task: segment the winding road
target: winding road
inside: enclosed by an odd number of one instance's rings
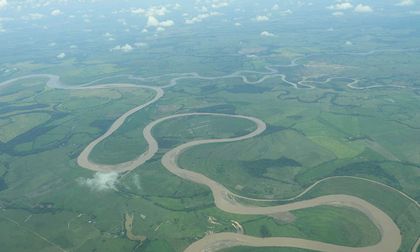
[[[228,247],[237,246],[272,247],[290,247],[332,252],[396,252],[400,246],[402,238],[398,227],[388,215],[378,208],[366,201],[357,197],[346,195],[330,195],[274,206],[263,207],[243,204],[235,199],[240,198],[246,198],[231,192],[226,187],[202,174],[179,167],[177,161],[180,155],[188,149],[199,145],[217,143],[227,143],[247,140],[257,136],[265,131],[266,125],[262,120],[250,116],[212,113],[194,113],[176,114],[161,118],[149,123],[143,130],[144,137],[148,144],[148,149],[133,160],[113,165],[95,163],[88,158],[95,146],[111,135],[123,125],[128,117],[158,101],[165,94],[164,89],[169,88],[177,84],[178,79],[196,79],[213,80],[227,78],[240,78],[247,84],[258,84],[269,78],[281,77],[282,80],[295,88],[315,88],[307,80],[295,83],[286,80],[286,75],[277,72],[272,66],[266,67],[269,72],[239,71],[229,75],[217,77],[203,77],[196,73],[179,74],[170,80],[169,84],[161,87],[120,83],[114,84],[96,84],[92,82],[77,86],[68,86],[61,83],[59,76],[45,74],[24,76],[0,83],[0,89],[17,81],[32,78],[47,78],[47,85],[53,88],[66,89],[135,88],[149,89],[155,91],[155,96],[149,101],[129,110],[118,118],[114,122],[106,132],[86,146],[77,158],[77,162],[81,167],[98,172],[127,172],[133,170],[152,158],[158,150],[158,144],[152,133],[153,128],[162,122],[176,118],[195,116],[214,116],[245,119],[254,122],[257,128],[246,135],[230,138],[199,140],[191,141],[180,145],[170,150],[162,156],[161,162],[168,171],[181,178],[195,183],[207,186],[212,192],[215,204],[219,209],[231,213],[249,215],[267,215],[324,205],[328,205],[354,208],[364,213],[377,227],[381,234],[381,240],[375,245],[364,247],[349,247],[316,241],[284,237],[260,238],[234,233],[226,233],[210,234],[190,245],[185,251],[189,252],[196,251],[212,251]],[[256,73],[264,75],[260,80],[250,82],[243,73]],[[296,200],[319,183],[330,178],[326,178],[317,182],[300,194],[284,201]],[[354,86],[358,81],[351,78],[348,88],[362,89]],[[407,198],[420,205],[407,195],[391,187]],[[297,58],[290,64],[282,67],[296,66]],[[144,80],[152,78],[140,78],[129,76],[129,78]],[[329,82],[335,78],[330,78],[323,82]],[[381,183],[374,181],[369,181],[375,183]]]

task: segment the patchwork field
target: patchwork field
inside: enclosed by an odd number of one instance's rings
[[[281,252],[338,251],[394,252],[419,251],[420,225],[420,95],[418,15],[411,5],[370,1],[342,9],[333,1],[326,6],[325,1],[260,1],[189,1],[177,4],[171,2],[150,7],[151,2],[134,3],[129,1],[81,1],[73,3],[39,0],[36,6],[33,1],[0,3],[0,251],[160,251],[277,251]]]

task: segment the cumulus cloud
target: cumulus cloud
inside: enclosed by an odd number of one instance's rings
[[[267,31],[264,31],[260,33],[260,36],[265,37],[274,37],[275,35],[274,34]]]
[[[165,16],[169,11],[167,7],[165,6],[153,6],[147,9],[139,8],[131,9],[131,11],[130,11],[132,14],[143,15],[147,17],[152,16]]]
[[[160,23],[158,19],[153,16],[149,16],[147,20],[147,22],[146,26],[149,27],[155,27],[159,26]]]
[[[168,10],[165,6],[153,6],[147,10],[146,13],[147,16],[162,16],[166,15],[169,11]]]
[[[353,9],[355,12],[362,13],[366,13],[373,12],[373,8],[371,6],[363,4],[359,4],[355,6],[349,1],[347,0],[341,1],[343,0],[339,1],[335,4],[329,6],[326,8],[333,11],[335,11],[331,14],[335,16],[340,16],[344,15],[344,11]],[[414,0],[401,0],[399,1],[406,2],[410,2]]]
[[[133,14],[144,14],[145,13],[145,9],[141,8],[137,8],[135,9],[131,9],[130,13],[131,12]]]
[[[400,3],[397,4],[397,6],[409,6],[414,5],[415,1],[414,3],[414,0],[401,0]]]
[[[193,24],[202,22],[203,20],[213,16],[217,16],[221,14],[218,12],[208,12],[210,13],[206,13],[200,14],[196,16],[189,19],[186,19],[185,22],[187,24]]]
[[[56,56],[58,59],[62,59],[66,57],[66,54],[65,53],[61,53]]]
[[[126,53],[130,52],[134,49],[130,44],[126,44],[124,45],[118,45],[111,49],[111,51],[120,51]]]
[[[7,0],[0,0],[0,9],[1,9],[5,7],[6,7],[7,3],[8,4]]]
[[[174,21],[170,20],[168,20],[160,22],[160,26],[165,27],[170,27],[174,25]]]
[[[53,16],[58,16],[62,14],[61,10],[57,9],[56,9],[52,11],[51,14]]]
[[[258,16],[254,19],[258,22],[262,22],[270,20],[269,19],[269,17],[268,16],[260,15]]]
[[[272,6],[271,10],[275,11],[280,9],[280,6],[277,4],[276,4]]]
[[[149,16],[147,22],[146,27],[158,27],[156,28],[162,27],[160,28],[166,27],[170,27],[174,25],[174,21],[173,20],[159,21],[156,17],[152,16]]]
[[[369,5],[359,4],[355,7],[354,11],[360,13],[366,13],[373,12],[373,10]]]
[[[229,4],[229,2],[225,0],[213,0],[213,3],[211,5],[212,8],[216,9],[228,6]]]
[[[116,186],[118,182],[118,177],[119,177],[118,173],[114,172],[110,173],[104,173],[98,172],[94,174],[93,178],[80,178],[77,180],[80,184],[88,187],[95,191],[102,191],[116,189]]]
[[[338,4],[328,6],[327,8],[331,10],[345,10],[352,9],[353,7],[353,5],[349,2],[339,2],[341,3],[336,3]]]

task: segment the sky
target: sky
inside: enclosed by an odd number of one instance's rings
[[[70,23],[77,18],[87,24],[98,18],[111,18],[124,29],[137,28],[144,32],[162,32],[176,26],[195,25],[210,19],[214,20],[221,19],[230,19],[232,25],[241,26],[240,18],[247,17],[248,21],[261,22],[266,22],[278,15],[294,15],[312,10],[316,11],[321,15],[331,15],[337,17],[353,15],[370,15],[383,14],[420,15],[420,8],[415,0],[395,0],[375,1],[363,0],[359,1],[347,0],[315,1],[259,1],[253,4],[253,1],[225,0],[163,1],[122,1],[88,0],[0,0],[0,16],[1,32],[13,31],[13,23],[22,22],[38,24],[40,29],[49,29],[49,23],[59,20],[65,20]],[[256,14],[250,17],[245,14]]]
[[[303,20],[308,27],[321,17],[331,24],[331,30],[334,23],[362,20],[367,22],[372,18],[403,17],[420,17],[420,5],[414,0],[288,0],[281,1],[269,0],[258,1],[244,0],[192,0],[178,1],[174,0],[142,1],[80,0],[0,0],[0,43],[7,45],[3,50],[18,49],[32,43],[42,43],[50,48],[67,47],[56,52],[55,57],[59,60],[64,60],[70,55],[68,51],[83,46],[83,43],[101,40],[108,51],[114,53],[127,54],[137,50],[145,49],[153,39],[164,39],[192,29],[206,31],[210,25],[219,25],[221,29],[236,29],[240,31],[252,27],[256,27],[254,35],[263,39],[269,39],[279,36],[272,27],[277,21],[287,25],[288,20]],[[136,39],[131,38],[136,35]]]

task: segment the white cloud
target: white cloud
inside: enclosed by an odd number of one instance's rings
[[[373,10],[369,5],[359,4],[355,7],[354,11],[357,12],[362,13],[366,13],[373,12]]]
[[[165,16],[169,11],[167,7],[163,6],[153,6],[147,9],[139,8],[134,8],[129,11],[133,14],[142,15],[143,15],[147,17],[152,16]]]
[[[52,11],[51,14],[53,16],[58,16],[62,14],[61,10],[57,9],[56,9]]]
[[[102,191],[114,189],[115,191],[118,181],[118,177],[119,177],[118,173],[114,172],[110,173],[104,173],[98,172],[94,174],[93,178],[80,178],[77,180],[80,184],[88,187],[95,191]]]
[[[160,23],[158,19],[153,16],[149,16],[147,20],[147,22],[146,26],[149,27],[155,27],[159,26]]]
[[[260,36],[265,37],[274,37],[275,35],[274,34],[267,31],[264,31],[260,33]]]
[[[170,27],[174,25],[174,21],[170,20],[168,20],[160,22],[160,26],[165,27]]]
[[[329,6],[326,8],[334,11],[336,11],[331,14],[335,16],[340,16],[344,15],[344,12],[343,11],[347,10],[354,9],[355,12],[362,13],[366,13],[373,12],[373,10],[371,6],[363,4],[359,4],[355,6],[350,2],[348,1],[338,1],[338,3]],[[407,2],[414,1],[412,0],[402,0],[400,1]]]
[[[147,16],[163,16],[167,14],[168,13],[168,9],[164,6],[153,6],[147,10],[146,13]]]
[[[7,0],[0,0],[0,9],[1,9],[5,7],[6,7],[7,3],[8,4]]]
[[[174,25],[174,21],[172,20],[168,20],[160,22],[157,18],[153,16],[149,16],[147,22],[146,27],[155,27],[159,28],[166,27],[170,27]]]
[[[180,4],[168,4],[166,5],[162,5],[152,6],[146,9],[142,8],[132,8],[128,11],[131,12],[132,14],[141,15],[146,17],[153,16],[164,16],[170,12],[170,9],[177,10],[182,7],[181,6]]]
[[[1,23],[0,24],[0,33],[5,32],[7,31],[3,28],[3,27]]]
[[[350,46],[354,44],[350,41],[346,41],[345,44],[346,46]]]
[[[352,9],[353,7],[353,5],[349,2],[342,2],[340,3],[336,3],[338,4],[328,6],[327,8],[331,10],[345,10]]]
[[[415,4],[414,0],[401,0],[400,3],[397,4],[397,6],[410,6]]]
[[[277,4],[276,4],[272,6],[271,10],[275,11],[280,9],[280,6]]]
[[[185,20],[185,23],[188,24],[193,24],[202,22],[203,20],[213,16],[215,16],[222,15],[218,12],[208,12],[210,13],[206,13],[200,14],[192,18],[188,19]]]
[[[127,44],[123,45],[118,45],[111,49],[111,51],[120,51],[126,53],[130,52],[134,49],[131,45]]]
[[[61,53],[56,56],[58,59],[62,59],[66,57],[66,54],[65,53]]]
[[[228,1],[220,0],[213,0],[213,2],[211,6],[211,7],[215,9],[225,7],[229,5],[229,2]]]
[[[260,15],[262,16],[258,16],[254,19],[258,22],[262,22],[267,21],[270,19],[268,18],[270,17],[266,16]]]
[[[108,41],[114,41],[115,39],[113,35],[114,34],[112,34],[108,32],[107,32],[103,34],[104,37],[108,39]]]
[[[131,13],[134,14],[144,14],[146,12],[145,9],[141,8],[136,8],[138,9],[131,9]]]

